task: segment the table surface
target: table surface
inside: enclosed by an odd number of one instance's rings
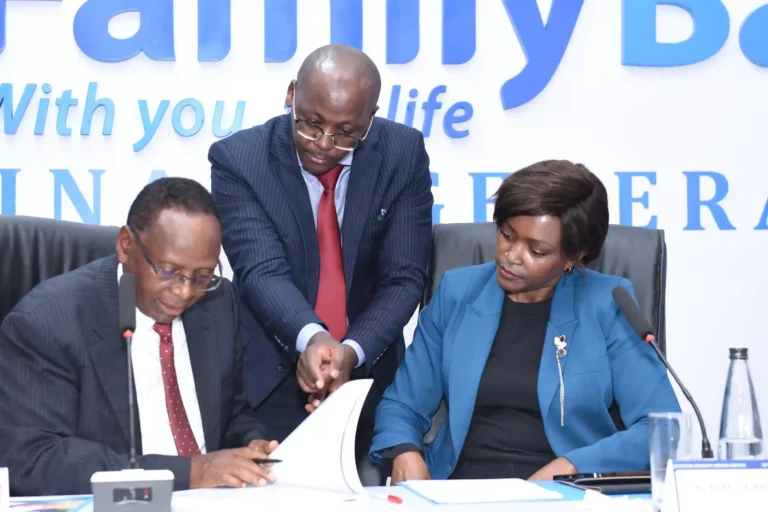
[[[576,488],[553,482],[536,482],[543,487],[558,492],[564,496],[563,500],[540,502],[523,502],[457,505],[440,505],[434,504],[399,486],[365,488],[368,495],[356,501],[333,505],[334,512],[364,512],[399,511],[406,512],[433,508],[444,512],[487,512],[507,510],[514,510],[520,512],[566,512],[577,511],[581,512],[585,510],[584,492]],[[639,495],[629,497],[639,505],[640,509],[651,510],[649,495]],[[401,504],[389,503],[386,498],[390,495],[399,496],[402,500]],[[208,507],[174,507],[174,511],[180,510],[185,512],[190,509],[201,510]],[[12,505],[25,501],[25,498],[12,498]],[[88,505],[77,512],[88,512],[92,510],[92,506]],[[265,504],[261,499],[250,498],[249,502]],[[319,504],[314,510],[331,510]],[[222,499],[220,510],[227,509],[226,502]],[[11,511],[29,509],[12,507]],[[623,497],[610,498],[601,497],[605,499],[622,499]],[[67,497],[56,497],[58,501]],[[266,501],[273,501],[265,495]],[[27,498],[31,500],[37,500],[42,498]],[[606,510],[603,505],[599,510]],[[227,497],[223,493],[221,498]]]

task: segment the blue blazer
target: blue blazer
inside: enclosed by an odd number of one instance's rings
[[[648,427],[647,415],[652,412],[680,412],[680,407],[664,367],[652,348],[636,335],[612,298],[611,289],[620,284],[632,292],[630,281],[588,270],[576,270],[560,279],[553,298],[538,377],[538,397],[547,438],[555,454],[568,459],[579,472],[647,470],[649,466]],[[505,293],[497,283],[494,263],[446,271],[429,305],[421,312],[416,333],[392,384],[385,393],[377,409],[371,458],[378,462],[384,449],[406,443],[420,446],[442,399],[446,399],[448,414],[435,439],[426,450],[425,459],[433,479],[447,479],[455,468],[470,425],[479,384],[499,323]],[[561,360],[565,386],[564,426],[561,426],[560,385],[554,338],[566,336],[566,354]],[[615,399],[627,430],[619,431],[609,413],[609,408]]]

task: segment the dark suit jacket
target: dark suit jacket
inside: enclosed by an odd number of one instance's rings
[[[9,467],[11,492],[18,495],[91,493],[90,478],[95,471],[127,469],[129,446],[129,417],[126,346],[118,327],[118,304],[117,257],[110,256],[41,283],[30,292],[4,320],[0,329],[0,410],[4,411],[0,416],[0,465]],[[204,430],[207,453],[224,448],[242,446],[259,437],[257,421],[248,415],[249,407],[242,391],[241,354],[238,338],[238,320],[231,284],[226,281],[182,315]],[[138,458],[140,467],[146,469],[169,469],[174,473],[176,490],[189,488],[190,457],[143,455]],[[136,407],[137,454],[141,454],[140,418]]]
[[[273,118],[264,125],[241,131],[212,145],[208,156],[212,164],[212,192],[222,215],[224,248],[234,272],[236,289],[244,307],[241,314],[245,334],[245,386],[252,403],[257,406],[283,380],[296,360],[296,340],[301,328],[310,323],[323,324],[314,311],[318,289],[320,265],[317,235],[306,185],[302,177],[292,135],[292,120],[289,114]],[[366,140],[355,151],[346,197],[342,228],[343,262],[347,288],[347,314],[350,324],[347,337],[357,342],[365,353],[366,363],[357,374],[374,377],[382,391],[391,382],[404,350],[402,329],[414,313],[426,283],[426,267],[430,249],[432,196],[429,160],[420,131],[377,117]]]

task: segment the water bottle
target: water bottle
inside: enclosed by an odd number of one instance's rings
[[[718,459],[723,460],[733,460],[761,458],[763,453],[763,443],[761,426],[756,399],[747,361],[748,357],[747,348],[729,348],[730,363],[728,373],[721,418],[718,452]]]

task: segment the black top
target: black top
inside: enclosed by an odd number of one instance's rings
[[[479,386],[471,422],[456,469],[450,477],[456,479],[479,478],[527,478],[555,458],[546,436],[538,399],[537,389],[539,369],[552,299],[536,303],[517,303],[505,297],[499,326]]]

